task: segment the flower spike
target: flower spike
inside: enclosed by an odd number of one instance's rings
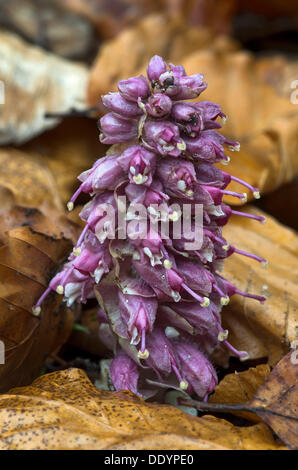
[[[89,195],[90,199],[79,214],[85,225],[66,263],[51,281],[32,309],[32,315],[40,315],[43,303],[51,291],[61,294],[68,306],[97,298],[100,304],[99,319],[105,333],[101,338],[114,355],[110,365],[110,378],[115,390],[128,390],[146,398],[146,385],[150,384],[150,393],[157,393],[159,389],[172,387],[206,401],[217,384],[216,372],[210,359],[214,350],[221,344],[240,360],[248,359],[248,353],[236,349],[228,342],[228,332],[221,325],[221,311],[229,302],[231,296],[238,295],[264,302],[265,297],[241,291],[218,273],[225,259],[234,253],[256,260],[265,266],[266,260],[256,255],[234,247],[222,236],[222,227],[227,224],[232,214],[265,223],[263,216],[236,211],[223,203],[223,196],[231,196],[246,202],[246,193],[231,191],[228,187],[232,180],[250,191],[257,200],[260,196],[258,188],[216,167],[216,163],[229,164],[230,158],[226,151],[240,151],[240,144],[226,139],[219,131],[227,116],[218,104],[205,100],[194,101],[208,86],[201,74],[187,75],[183,66],[167,64],[162,57],[156,55],[148,63],[147,74],[118,81],[118,91],[105,94],[101,99],[108,112],[99,119],[100,141],[105,144],[119,144],[117,152],[107,154],[79,176],[80,185],[67,204],[68,211],[73,210],[75,202],[82,193]],[[196,213],[199,205],[202,212]]]

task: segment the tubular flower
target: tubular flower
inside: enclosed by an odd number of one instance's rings
[[[118,91],[104,95],[102,100],[108,111],[100,120],[100,139],[102,143],[121,144],[120,150],[96,161],[91,169],[78,176],[81,184],[67,205],[70,211],[80,193],[89,194],[91,199],[83,208],[79,216],[86,224],[72,252],[60,272],[56,274],[33,308],[33,314],[39,315],[47,295],[52,291],[62,295],[69,306],[96,298],[99,303],[100,336],[105,344],[115,354],[110,366],[110,377],[115,390],[129,389],[134,393],[146,397],[162,388],[173,387],[207,401],[217,383],[217,376],[211,361],[212,352],[221,345],[242,361],[248,358],[247,352],[236,350],[228,340],[228,331],[222,328],[220,312],[234,294],[265,302],[265,297],[242,291],[219,274],[223,261],[230,256],[245,256],[265,265],[267,260],[232,245],[222,236],[222,229],[232,215],[246,217],[264,222],[264,217],[237,211],[223,203],[223,196],[229,195],[246,201],[246,192],[235,193],[227,189],[231,181],[235,181],[256,198],[260,197],[258,189],[213,165],[219,162],[226,164],[230,161],[226,151],[239,150],[239,144],[228,140],[216,130],[225,122],[226,116],[219,105],[208,101],[186,102],[199,96],[208,87],[201,74],[188,76],[182,66],[168,65],[160,56],[153,56],[147,67],[147,76],[132,77],[119,82]]]

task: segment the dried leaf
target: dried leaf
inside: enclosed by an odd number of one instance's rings
[[[298,146],[298,108],[290,101],[291,90],[287,75],[279,79],[279,83],[275,82],[273,87],[274,73],[268,58],[263,64],[263,59],[256,59],[249,53],[242,51],[220,51],[209,48],[193,53],[182,61],[188,73],[203,73],[208,83],[208,87],[204,94],[204,99],[215,101],[221,105],[228,118],[223,130],[225,135],[232,140],[238,140],[241,144],[241,149],[239,153],[233,155],[228,170],[231,174],[245,180],[254,186],[260,188],[261,192],[268,192],[293,178],[298,173],[298,162],[297,158]],[[230,190],[243,191],[243,187],[233,182]],[[236,198],[229,198],[229,202],[237,204]],[[271,76],[271,83],[265,72]],[[296,62],[294,70],[298,70]],[[284,92],[287,83],[287,93]],[[272,63],[277,59],[273,58]]]
[[[265,379],[270,373],[270,368],[268,364],[263,364],[254,368],[250,368],[246,371],[238,373],[228,374],[222,379],[216,387],[214,392],[210,398],[208,403],[227,404],[245,404],[256,394],[258,389],[263,383]],[[256,415],[248,412],[233,412],[237,415],[258,423],[260,420]]]
[[[28,384],[39,374],[45,357],[53,352],[65,342],[71,331],[74,313],[61,304],[61,298],[54,294],[50,294],[43,304],[41,315],[37,317],[32,314],[32,307],[45,289],[49,281],[71,248],[71,242],[58,233],[57,227],[50,236],[52,223],[48,223],[48,217],[42,216],[37,217],[35,210],[32,218],[31,209],[28,210],[28,218],[24,215],[25,208],[14,208],[6,218],[8,225],[19,225],[22,212],[24,216],[22,227],[10,229],[3,244],[0,248],[0,340],[4,343],[5,351],[5,364],[0,366],[0,391],[6,391],[12,386]],[[34,231],[35,222],[41,231]]]
[[[96,159],[104,155],[107,147],[100,143],[98,137],[98,132],[95,120],[77,117],[65,119],[60,125],[25,144],[22,149],[28,152],[36,154],[47,164],[54,177],[57,187],[58,192],[64,204],[68,201],[72,194],[79,185],[77,177],[81,172],[91,167]]]
[[[249,403],[249,406],[256,407],[265,407],[267,412],[258,412],[259,416],[266,422],[287,445],[289,448],[298,449],[298,382],[297,351],[292,351],[285,356],[276,366],[260,388],[254,397]]]
[[[93,28],[86,19],[79,15],[66,9],[62,2],[55,0],[11,0],[8,2],[5,0],[0,0],[0,24],[4,26],[12,31],[16,32],[26,39],[59,55],[69,58],[77,59],[86,57],[92,46],[93,36]]]
[[[149,2],[146,0],[113,0],[112,2],[108,0],[64,0],[65,6],[74,12],[76,12],[86,17],[92,23],[93,23],[99,35],[104,38],[110,38],[118,34],[122,28],[131,24],[140,18],[151,12],[160,8],[164,0],[152,0]]]
[[[7,209],[14,205],[18,204],[27,207],[44,207],[61,210],[62,204],[58,194],[56,182],[52,174],[40,158],[34,156],[11,148],[2,148],[0,151],[0,210]]]
[[[84,109],[86,105],[85,100],[88,72],[85,66],[76,64],[57,57],[38,48],[27,44],[17,36],[6,32],[0,32],[0,79],[4,85],[4,94],[5,104],[0,106],[0,144],[14,143],[18,144],[28,140],[39,133],[56,125],[60,119],[46,117],[46,113],[62,113],[74,109]]]
[[[263,305],[254,300],[235,295],[228,306],[223,309],[223,323],[230,333],[229,337],[232,344],[241,350],[247,350],[252,359],[268,357],[269,364],[274,365],[288,352],[290,343],[297,338],[297,311],[298,287],[297,283],[298,269],[297,265],[298,239],[295,232],[283,226],[267,215],[266,224],[259,226],[255,221],[242,217],[234,216],[224,230],[224,234],[229,243],[239,248],[261,256],[269,261],[268,269],[264,269],[259,263],[246,257],[236,254],[227,259],[224,265],[223,275],[239,288],[240,290],[267,296],[267,301]],[[250,207],[244,208],[249,213],[266,215],[257,209]]]
[[[148,403],[128,392],[106,392],[96,389],[87,378],[83,371],[76,369],[70,369],[46,375],[37,379],[31,386],[11,390],[8,394],[0,396],[0,426],[1,432],[0,449],[118,449],[122,450],[159,449],[167,450],[222,449],[284,449],[280,442],[275,441],[268,427],[262,423],[247,427],[237,427],[225,420],[209,416],[198,418],[189,415],[171,406]]]
[[[235,12],[237,4],[236,0],[177,0],[174,2],[171,0],[165,0],[165,3],[168,9],[173,13],[185,18],[187,22],[193,25],[206,26],[217,33],[232,33],[232,26],[233,15]]]
[[[64,238],[72,241],[73,245],[77,241],[78,235],[80,229],[78,223],[72,220],[72,216],[75,211],[70,214],[66,215],[60,212],[49,210],[44,214],[38,209],[19,206],[13,206],[8,210],[0,212],[0,246],[8,243],[10,230],[21,227],[31,227],[34,232],[38,232],[50,237],[57,238]]]

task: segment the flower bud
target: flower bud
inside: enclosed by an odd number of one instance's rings
[[[119,81],[118,86],[119,91],[123,98],[127,99],[128,101],[137,102],[139,98],[144,99],[148,97],[150,92],[148,81],[145,77],[141,75],[141,76],[137,77],[133,77],[128,79]]]
[[[94,285],[94,280],[90,277],[88,273],[84,273],[73,267],[75,266],[71,263],[64,264],[64,269],[55,276],[50,282],[49,286],[52,290],[64,295],[65,300],[67,301],[67,306],[72,306],[74,302],[86,303],[87,298],[91,298],[94,297],[93,291]]]
[[[150,60],[149,64],[147,68],[147,75],[150,81],[158,81],[161,74],[163,74],[167,69],[167,65],[165,61],[159,56],[158,55],[154,55]]]
[[[138,135],[138,125],[137,121],[124,119],[112,112],[103,116],[100,120],[100,129],[101,127],[100,141],[105,144],[111,144],[129,141],[130,140]]]
[[[203,122],[203,128],[206,129],[220,128],[222,126],[215,120],[219,117],[223,119],[223,122],[226,118],[226,115],[222,111],[221,107],[215,103],[208,101],[201,101],[193,104],[196,110],[201,114]]]
[[[131,183],[139,185],[143,185],[150,186],[152,182],[152,177],[154,173],[156,164],[156,154],[147,150],[143,147],[138,145],[134,145],[125,150],[118,159],[118,164],[124,171],[128,173],[129,179]]]
[[[138,105],[139,104],[129,101],[122,97],[120,93],[116,92],[111,92],[101,97],[105,108],[106,106],[109,110],[121,115],[122,116],[128,118],[132,118],[142,114],[142,111]]]
[[[148,114],[152,116],[157,118],[167,116],[171,110],[172,106],[172,100],[166,95],[162,93],[155,93],[154,95],[150,96],[146,105],[145,104],[145,108]]]
[[[178,91],[176,95],[175,93],[174,99],[177,100],[192,99],[198,97],[207,87],[207,83],[203,81],[203,74],[196,74],[189,76],[183,76],[178,78],[176,84],[177,82]]]
[[[179,159],[168,157],[166,157],[160,161],[157,170],[157,175],[160,179],[168,193],[171,195],[183,196],[188,197],[192,197],[194,193],[196,181],[196,176],[195,169],[192,163],[186,160]]]
[[[225,143],[225,139],[222,135],[215,132],[211,130],[201,131],[200,135],[194,138],[185,137],[184,140],[186,145],[187,151],[198,159],[204,162],[213,163],[217,162],[221,160],[226,160],[227,158],[224,153],[223,143]]]
[[[191,393],[191,388],[200,397],[206,399],[208,396],[214,389],[218,382],[216,372],[210,361],[196,348],[191,344],[181,341],[177,341],[174,346],[180,365],[181,372],[190,386],[189,393]]]
[[[185,148],[185,145],[182,139],[180,138],[179,129],[177,126],[169,121],[147,121],[144,126],[144,143],[162,155],[167,155],[175,157],[178,157]]]
[[[146,336],[152,329],[155,321],[157,308],[157,300],[153,298],[148,298],[137,295],[127,295],[120,291],[118,297],[119,301],[119,309],[122,320],[125,324],[130,338],[130,343],[136,345],[140,344],[140,349],[141,353],[146,354]]]

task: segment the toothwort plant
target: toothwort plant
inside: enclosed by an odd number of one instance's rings
[[[68,209],[72,210],[79,193],[88,193],[92,198],[79,214],[86,225],[64,267],[51,281],[48,288],[33,307],[33,314],[40,315],[42,303],[51,290],[63,295],[69,307],[75,302],[84,303],[91,298],[98,298],[101,339],[114,354],[110,367],[110,377],[115,390],[127,389],[146,398],[161,388],[173,387],[206,400],[217,383],[216,372],[209,358],[221,342],[242,361],[248,358],[247,352],[237,350],[227,341],[228,331],[221,326],[221,308],[236,294],[263,302],[266,298],[240,291],[220,274],[224,259],[235,253],[252,258],[266,265],[266,260],[231,246],[222,236],[222,228],[233,214],[265,222],[263,217],[235,211],[222,202],[223,195],[230,195],[246,201],[246,193],[236,193],[226,189],[232,180],[241,184],[259,198],[259,190],[214,166],[218,162],[228,165],[229,159],[225,152],[226,145],[231,151],[240,149],[239,143],[230,141],[217,131],[226,118],[220,106],[210,101],[186,101],[196,99],[207,87],[201,74],[187,76],[183,67],[168,64],[156,54],[149,62],[147,74],[118,82],[118,91],[102,96],[103,103],[110,111],[100,119],[100,141],[105,144],[122,144],[95,162],[92,168],[79,176],[81,185],[68,203]],[[185,206],[190,207],[190,224],[196,224],[194,207],[199,204],[202,208],[202,240],[198,249],[184,249],[189,238],[182,229],[181,236],[174,236],[174,225],[180,218]],[[120,226],[114,217],[122,211],[127,197],[128,203],[138,205],[139,211],[128,211]],[[154,230],[145,228],[138,237],[138,228],[146,217],[154,221]],[[163,236],[160,222],[169,223],[169,236]],[[132,223],[129,236],[119,236]]]

